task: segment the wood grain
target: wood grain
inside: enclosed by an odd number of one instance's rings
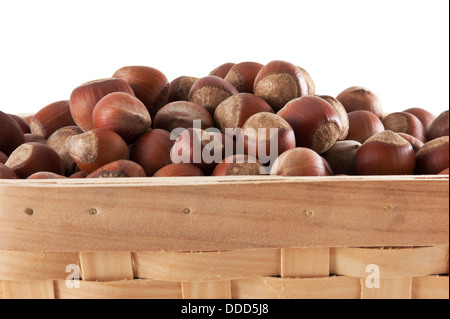
[[[290,178],[261,176],[249,178],[150,178],[110,179],[106,181],[76,180],[24,181],[0,180],[0,250],[22,250],[71,252],[84,251],[226,250],[230,249],[371,246],[422,246],[449,245],[449,189],[448,176],[430,176]]]

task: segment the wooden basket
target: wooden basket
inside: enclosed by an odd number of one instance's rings
[[[257,176],[247,177],[70,179],[66,180],[0,180],[0,298],[246,298],[251,299],[270,298],[449,298],[449,176],[331,177],[288,177]]]

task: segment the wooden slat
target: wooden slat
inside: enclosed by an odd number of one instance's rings
[[[449,245],[449,189],[448,176],[406,177],[331,177],[315,178],[287,177],[217,178],[210,177],[166,179],[147,178],[117,179],[102,181],[53,180],[49,181],[0,180],[0,249],[8,250],[85,251],[219,250],[250,248],[342,247],[351,246],[426,246]],[[32,208],[33,214],[24,213],[27,208]]]
[[[380,278],[401,277],[411,277],[424,276],[434,274],[443,274],[448,273],[449,261],[449,246],[436,246],[434,247],[396,248],[386,248],[382,249],[370,248],[331,248],[331,259],[330,272],[334,274],[358,277],[365,277],[371,274],[372,270],[366,268],[370,265],[377,265]]]
[[[361,295],[361,286],[359,278],[340,276],[330,276],[332,277],[314,278],[270,278],[248,279],[236,280],[231,282],[232,294],[232,299],[359,299]]]
[[[131,252],[80,252],[81,275],[83,280],[92,281],[103,281],[126,280],[132,280],[134,277],[131,256]]]
[[[329,248],[281,248],[281,277],[300,277],[304,278],[311,277],[329,277],[329,258],[330,252]]]
[[[223,280],[271,276],[280,276],[280,249],[239,249],[241,250],[221,251],[191,252],[162,251],[144,252],[135,252],[132,254],[133,258],[134,272],[136,277],[159,280],[185,282]]]
[[[412,277],[405,277],[403,278],[379,278],[379,282],[378,287],[374,287],[366,284],[364,279],[362,279],[361,299],[411,299],[412,287]]]
[[[425,276],[423,277],[417,277],[413,278],[412,285],[412,299],[449,299],[449,276]]]
[[[53,280],[21,280],[19,281],[3,281],[4,291],[4,298],[7,299],[55,299]]]
[[[194,282],[186,282],[182,283],[182,291],[183,299],[231,299],[231,283],[228,279],[223,281]]]
[[[0,250],[0,280],[35,280],[58,279],[66,279],[72,272],[70,265],[76,266],[78,263],[78,253],[60,253],[52,252],[30,251],[12,251]]]
[[[174,282],[157,281],[149,280],[128,280],[105,282],[79,281],[79,288],[73,287],[68,287],[65,281],[61,280],[57,280],[55,283],[55,295],[56,299],[181,299],[181,284]]]

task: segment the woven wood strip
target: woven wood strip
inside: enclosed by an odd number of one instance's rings
[[[37,280],[27,281],[21,280],[23,281],[3,281],[3,285],[4,297],[6,299],[55,299],[53,280]]]
[[[83,280],[92,281],[105,281],[126,280],[130,280],[134,279],[132,261],[130,252],[80,252],[81,275]]]
[[[132,254],[134,267],[135,277],[168,281],[192,282],[201,281],[224,280],[270,276],[278,276],[280,273],[280,249],[239,249],[241,250],[200,252],[174,252],[166,251],[144,252],[135,252]]]
[[[59,279],[64,279],[73,273],[73,268],[69,265],[78,266],[78,253],[58,253],[48,252],[26,251],[14,251],[0,250],[0,280],[36,280]]]
[[[73,287],[71,288],[67,287],[65,280],[56,280],[54,284],[55,286],[55,295],[57,299],[182,299],[181,288],[181,284],[176,282],[171,282],[147,280],[137,279],[139,280],[126,280],[106,282],[84,281],[80,281],[78,288]]]
[[[449,299],[449,276],[425,276],[423,277],[417,277],[413,278],[412,283],[412,299]]]
[[[231,299],[231,283],[228,279],[224,281],[195,282],[188,282],[182,283],[182,295],[183,299]]]
[[[283,248],[281,251],[281,277],[303,277],[301,278],[310,277],[329,277],[329,260],[330,252],[329,248]]]
[[[383,278],[398,277],[415,277],[436,274],[448,274],[449,262],[449,246],[436,246],[434,247],[400,248],[372,249],[373,248],[332,248],[330,255],[330,272],[334,274],[358,277],[365,277],[373,273],[366,268],[372,264],[379,268],[379,276]]]
[[[379,281],[375,287],[371,285],[366,284],[364,278],[361,278],[362,285],[361,286],[361,299],[411,299],[412,293],[412,277],[406,277],[402,278],[379,278]]]
[[[333,276],[321,278],[269,278],[247,279],[232,281],[231,285],[232,291],[232,298],[237,299],[259,299],[263,298],[268,299],[359,299],[361,295],[361,284],[359,278],[340,276]]]

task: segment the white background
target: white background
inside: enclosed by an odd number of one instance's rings
[[[204,76],[217,66],[225,62],[255,61],[264,64],[272,60],[285,60],[305,68],[313,78],[318,94],[336,95],[348,86],[359,85],[372,89],[380,97],[385,113],[403,110],[410,107],[423,107],[437,114],[449,108],[449,0],[377,0],[251,1],[247,0],[207,1],[164,1],[114,0],[40,1],[0,0],[0,110],[9,113],[33,113],[48,104],[58,100],[68,99],[72,90],[81,83],[100,78],[109,77],[119,68],[128,65],[147,65],[158,69],[166,75],[169,81],[181,75]]]

